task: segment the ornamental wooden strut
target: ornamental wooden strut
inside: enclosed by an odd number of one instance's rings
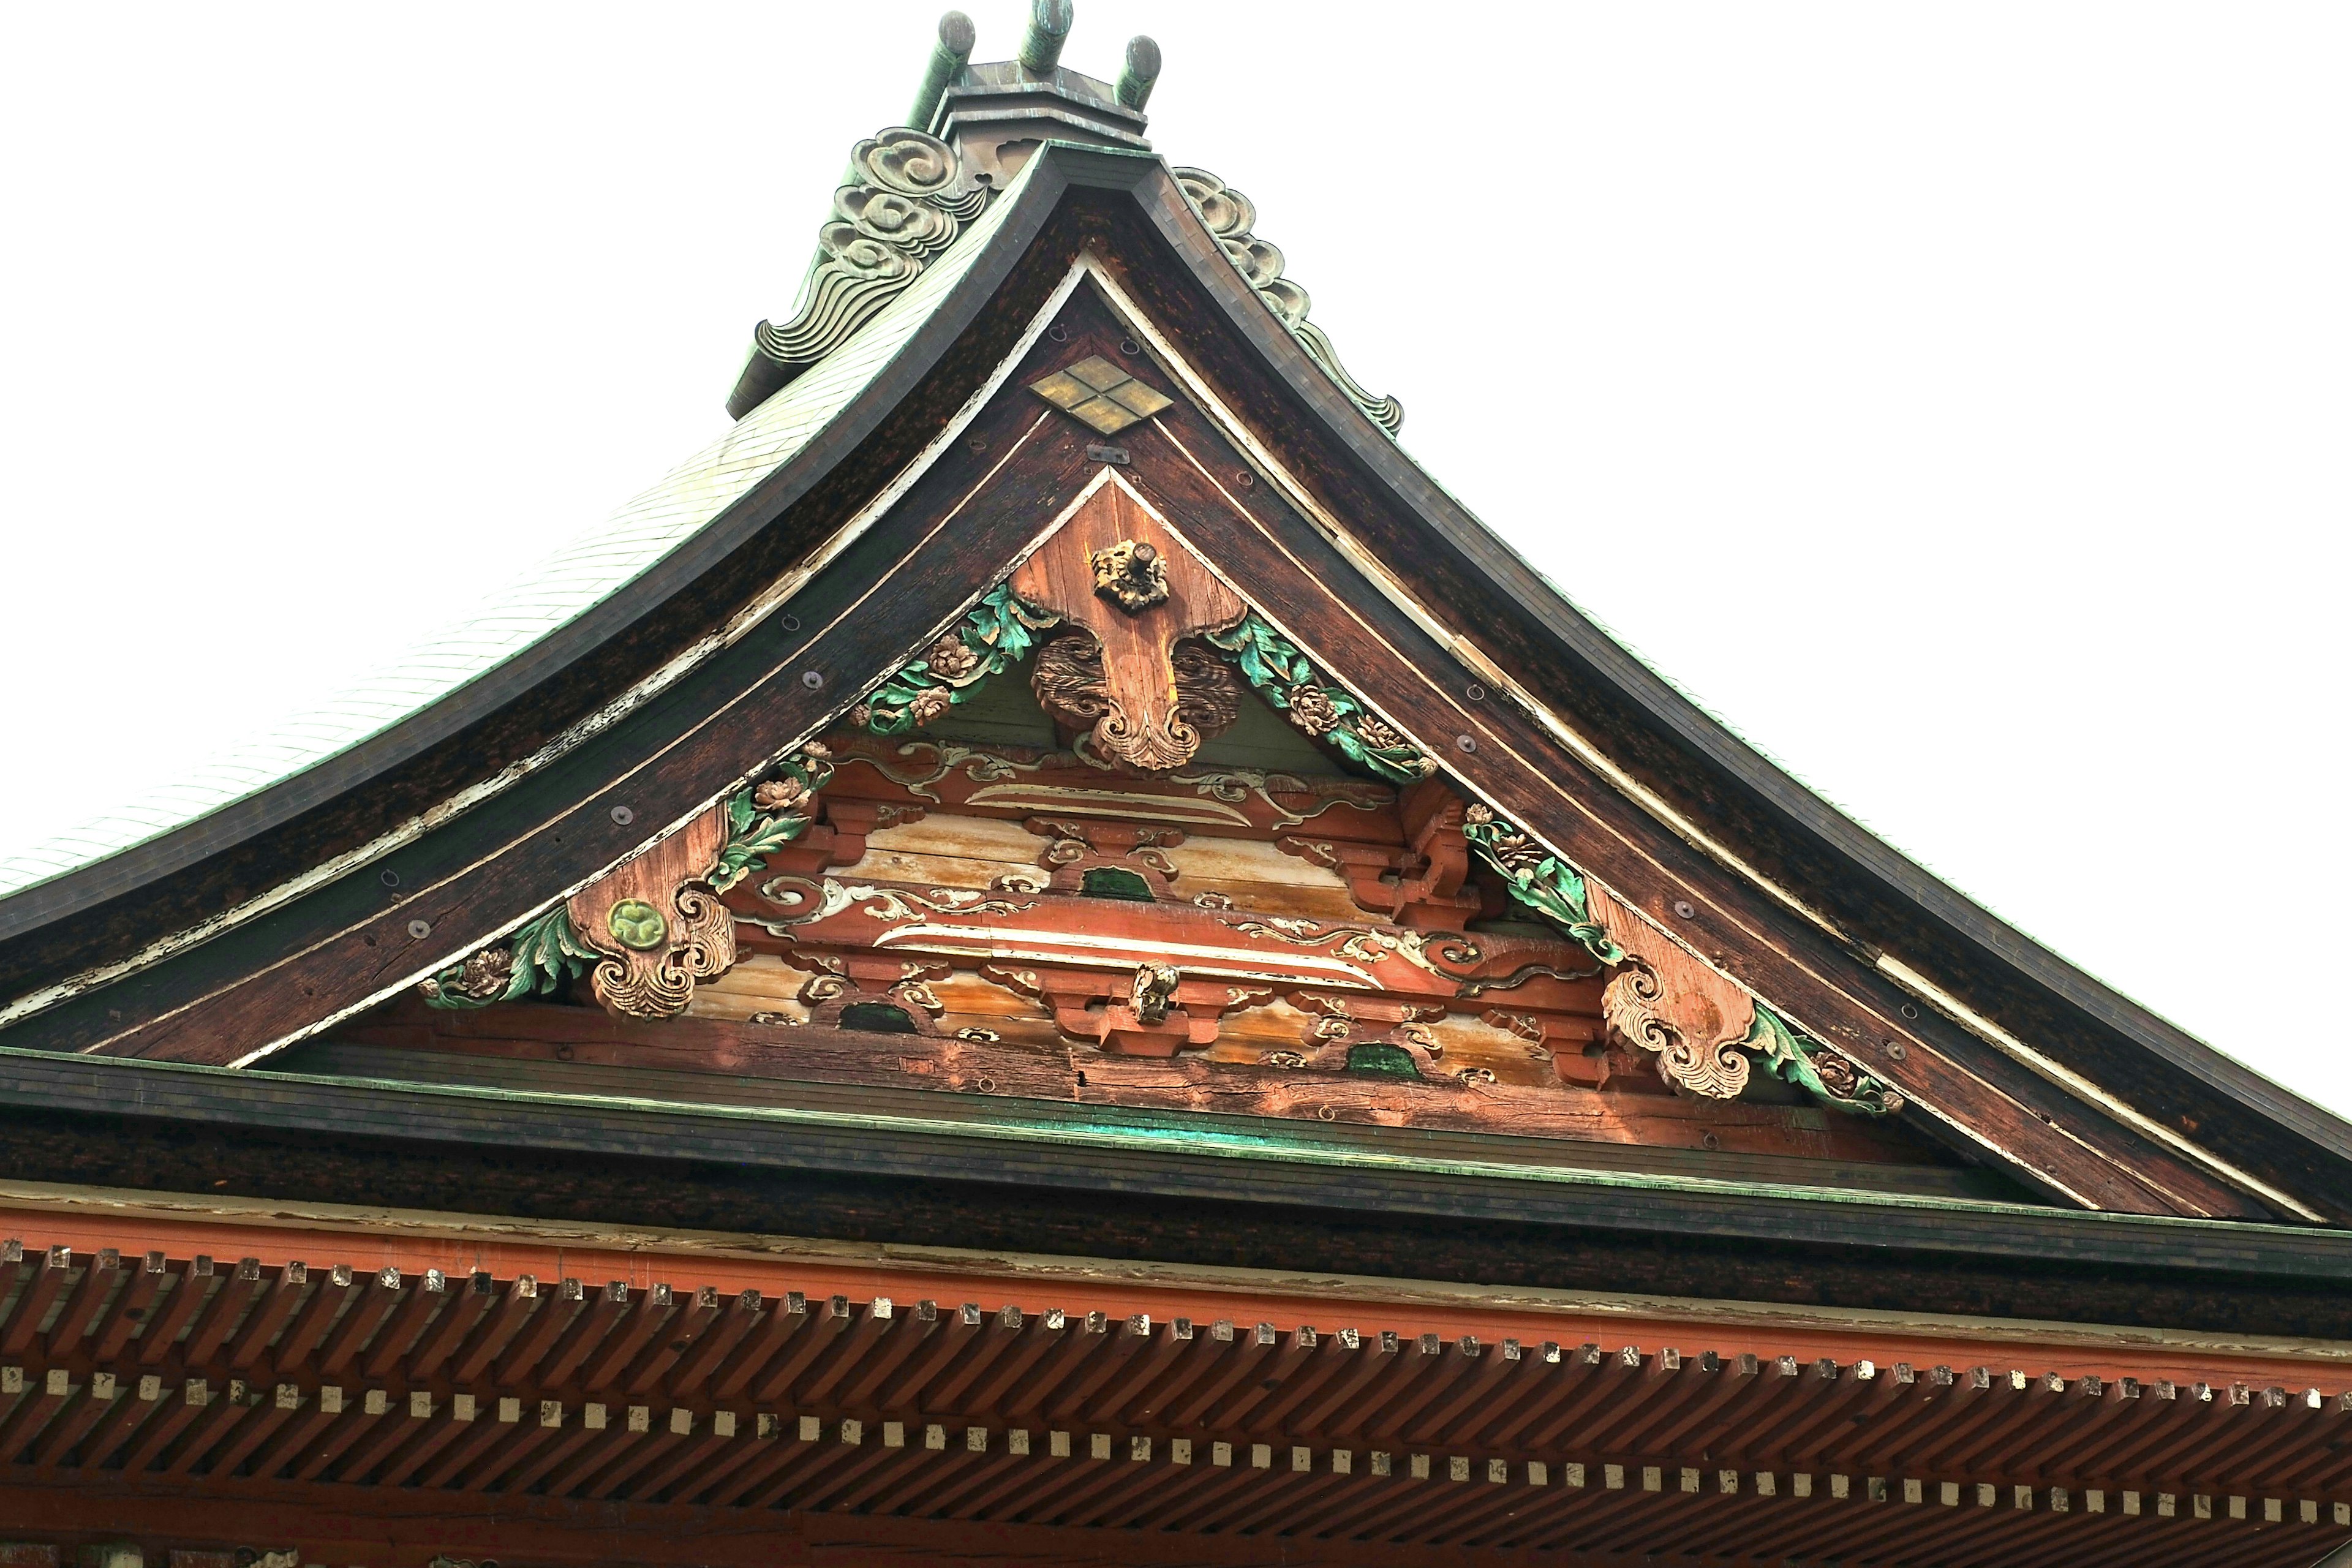
[[[1144,139],[1159,49],[1138,38],[1110,82],[1064,67],[1068,0],[1038,0],[1013,58],[977,61],[971,23],[948,16],[908,122],[857,140],[794,310],[755,331],[724,437],[572,550],[565,577],[606,574],[576,616],[444,688],[382,733],[163,832],[90,830],[47,873],[0,879],[0,1562],[185,1568],[855,1564],[892,1555],[948,1563],[1391,1565],[2315,1563],[2352,1538],[2352,1129],[2178,1032],[1938,884],[1726,733],[1537,578],[1397,447],[1400,405],[1354,382],[1246,197]]]

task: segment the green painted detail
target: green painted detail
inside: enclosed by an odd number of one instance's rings
[[[1902,1109],[1902,1095],[1797,1030],[1759,1002],[1755,1008],[1755,1021],[1741,1046],[1761,1058],[1768,1069],[1782,1080],[1801,1087],[1832,1108],[1860,1114],[1881,1115]]]
[[[814,742],[778,768],[780,776],[733,795],[727,804],[729,836],[709,879],[714,890],[723,892],[765,865],[764,857],[803,835],[814,818],[817,794],[829,783],[834,771],[826,750]]]
[[[439,1008],[470,1010],[533,994],[557,994],[600,956],[581,942],[570,921],[566,905],[562,904],[520,927],[504,941],[483,949],[426,980],[421,987],[429,1005]]]
[[[608,912],[606,926],[615,940],[635,951],[650,951],[661,946],[667,934],[667,921],[660,911],[644,900],[627,899],[615,903]]]
[[[1036,631],[1058,624],[1060,616],[1028,605],[1013,595],[1008,583],[992,589],[921,658],[904,666],[851,712],[852,721],[877,735],[901,735],[929,722],[978,692],[985,679],[1023,659],[1036,644]]]
[[[1349,1046],[1346,1060],[1346,1070],[1352,1073],[1412,1079],[1419,1079],[1421,1074],[1411,1054],[1399,1047],[1383,1042],[1369,1042]]]
[[[1463,833],[1481,859],[1501,874],[1511,895],[1557,924],[1601,963],[1613,963],[1623,959],[1623,952],[1591,917],[1583,878],[1578,868],[1554,855],[1517,826],[1483,805],[1474,805],[1466,811]]]
[[[1205,634],[1205,640],[1227,657],[1271,706],[1286,713],[1297,727],[1391,783],[1412,784],[1432,776],[1436,762],[1415,748],[1403,735],[1365,708],[1352,694],[1325,679],[1299,648],[1252,610],[1233,628]]]
[[[1087,870],[1082,877],[1081,896],[1095,898],[1150,903],[1156,901],[1148,881],[1138,873],[1121,868],[1097,867]]]

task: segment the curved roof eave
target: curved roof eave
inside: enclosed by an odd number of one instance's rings
[[[1677,746],[1767,805],[1891,900],[1909,906],[1982,954],[2248,1110],[2343,1159],[2352,1160],[2352,1125],[2206,1045],[2023,935],[1854,822],[1724,727],[1591,621],[1412,460],[1328,375],[1230,262],[1158,156],[1049,142],[965,237],[841,351],[792,384],[651,495],[661,493],[717,452],[744,442],[746,429],[785,417],[798,397],[826,399],[803,432],[713,495],[701,521],[681,528],[583,608],[370,735],[207,813],[0,898],[0,940],[110,899],[243,842],[389,770],[573,662],[724,557],[856,446],[975,317],[1071,186],[1126,192],[1252,350],[1282,377],[1327,433],[1567,659],[1609,683]]]
[[[1143,200],[1164,238],[1185,258],[1258,352],[1279,369],[1330,434],[1559,649],[1623,693],[1672,740],[1749,790],[1890,896],[1910,905],[1986,955],[2256,1113],[2351,1161],[2352,1122],[2294,1093],[2183,1030],[2036,942],[1906,856],[1790,774],[1703,709],[1586,615],[1361,412],[1255,294],[1177,195]]]
[[[793,469],[796,494],[858,443],[898,397],[952,337],[924,329],[985,254],[1010,260],[992,242],[1021,210],[1031,233],[1052,205],[1021,199],[1029,180],[1015,180],[951,247],[857,333],[651,488],[479,608],[337,698],[200,765],[168,792],[93,820],[0,861],[0,942],[127,894],[259,836],[404,763],[588,654],[729,553],[779,510],[775,481]]]

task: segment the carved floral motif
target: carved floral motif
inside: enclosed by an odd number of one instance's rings
[[[1833,1107],[1867,1113],[1897,1113],[1906,1103],[1900,1091],[1866,1073],[1849,1058],[1795,1029],[1760,1002],[1755,1008],[1756,1024],[1744,1046],[1757,1053],[1769,1071],[1784,1081],[1804,1088]]]
[[[575,938],[564,906],[557,906],[518,928],[514,932],[420,983],[419,989],[430,1006],[446,1009],[474,1009],[533,994],[557,994],[597,956]]]
[[[918,659],[904,666],[849,712],[852,724],[880,735],[899,735],[937,720],[951,707],[976,696],[987,678],[1024,658],[1035,643],[1037,631],[1056,625],[1060,616],[1020,601],[1006,583],[992,590]]]
[[[1204,639],[1228,657],[1261,696],[1305,732],[1335,747],[1344,755],[1392,783],[1415,784],[1434,774],[1436,763],[1406,742],[1394,728],[1372,715],[1350,692],[1324,679],[1303,652],[1253,610],[1230,627],[1208,632]]]
[[[1586,884],[1580,871],[1483,804],[1473,803],[1465,813],[1463,832],[1479,856],[1503,875],[1511,896],[1552,920],[1602,963],[1616,963],[1623,955],[1607,930],[1595,920],[1589,905]]]
[[[750,790],[739,793],[727,803],[727,837],[707,878],[714,891],[724,892],[751,873],[765,868],[765,858],[803,835],[814,817],[817,795],[833,776],[831,752],[820,742],[811,742],[796,755],[778,766],[778,776],[761,782]]]
[[[1097,594],[1117,604],[1130,616],[1164,602],[1169,593],[1166,565],[1155,547],[1147,542],[1122,541],[1117,544],[1090,552],[1089,561],[1094,572]]]

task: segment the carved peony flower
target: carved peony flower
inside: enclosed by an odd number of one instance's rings
[[[1475,826],[1495,821],[1495,815],[1492,809],[1483,804],[1474,803],[1467,806],[1465,813],[1465,822]]]
[[[1383,751],[1403,748],[1409,743],[1402,733],[1382,721],[1370,714],[1359,716],[1356,728],[1359,736],[1369,748]]]
[[[757,786],[753,797],[754,805],[761,811],[772,814],[791,814],[800,812],[811,800],[811,793],[806,784],[797,778],[788,778],[765,782]]]
[[[871,727],[874,717],[874,710],[870,705],[863,701],[853,707],[849,713],[849,718],[852,724],[860,729],[866,729]]]
[[[805,743],[802,749],[802,754],[808,763],[820,763],[830,760],[832,754],[828,747],[819,741],[812,740]]]
[[[947,687],[931,687],[919,692],[910,703],[908,710],[915,722],[919,724],[928,723],[945,713],[951,704],[951,693]]]
[[[1819,1051],[1811,1059],[1814,1071],[1825,1087],[1836,1097],[1851,1099],[1858,1089],[1858,1074],[1853,1064],[1846,1058],[1832,1051]]]
[[[1533,874],[1549,856],[1549,852],[1519,831],[1499,834],[1488,847],[1490,855],[1506,871],[1515,875]]]
[[[1339,724],[1340,716],[1328,691],[1319,686],[1302,684],[1292,688],[1288,694],[1289,703],[1288,711],[1291,721],[1310,736],[1319,738],[1331,731]]]
[[[925,661],[931,674],[943,679],[961,680],[974,671],[982,662],[979,656],[960,637],[952,633],[942,637],[925,656]]]
[[[463,963],[458,978],[447,988],[471,1000],[490,1001],[503,994],[512,975],[514,957],[507,948],[492,947],[474,953]]]

